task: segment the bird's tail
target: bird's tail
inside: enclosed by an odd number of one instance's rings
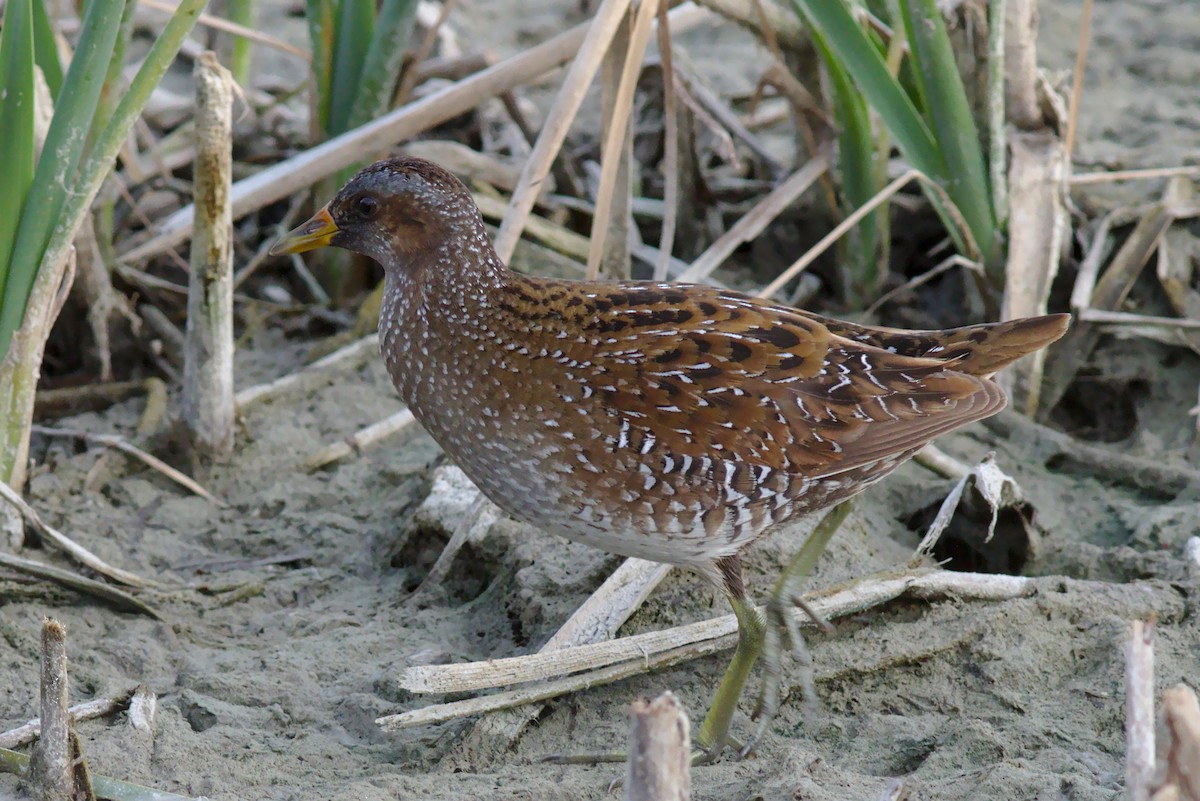
[[[1024,356],[1047,346],[1060,338],[1066,333],[1070,320],[1069,314],[1055,314],[937,331],[905,330],[864,326],[823,318],[818,318],[833,334],[901,354],[950,362],[953,370],[982,377],[988,377]]]

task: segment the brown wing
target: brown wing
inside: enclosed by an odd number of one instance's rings
[[[586,336],[568,347],[576,362],[601,372],[605,407],[618,410],[629,423],[621,436],[627,445],[649,440],[679,457],[750,463],[812,478],[831,475],[915,449],[934,437],[997,411],[1005,402],[1001,389],[989,381],[951,369],[940,359],[909,357],[834,334],[822,321],[734,293],[707,288],[628,283],[622,285],[564,284],[579,294],[561,299],[563,313],[581,319]]]

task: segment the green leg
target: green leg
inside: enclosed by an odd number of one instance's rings
[[[851,501],[845,501],[829,511],[817,526],[777,581],[766,606],[766,630],[762,647],[764,679],[754,715],[760,723],[742,753],[748,753],[767,731],[778,709],[782,685],[782,665],[784,654],[790,651],[799,663],[798,680],[802,688],[807,717],[815,715],[817,698],[811,658],[792,611],[797,605],[804,609],[819,627],[827,631],[833,628],[812,611],[803,600],[800,590],[802,582],[812,571],[831,538],[846,518],[851,508]]]
[[[730,602],[738,621],[739,638],[735,653],[719,685],[707,714],[693,742],[701,753],[698,762],[706,762],[715,759],[720,753],[727,741],[733,714],[749,677],[750,672],[762,648],[766,632],[766,621],[762,614],[743,597],[730,596]]]
[[[811,661],[791,610],[798,604],[807,610],[800,596],[799,588],[804,578],[811,573],[820,556],[850,510],[849,502],[844,502],[826,514],[797,553],[774,586],[765,616],[748,602],[741,587],[740,570],[729,588],[729,599],[739,623],[739,639],[735,652],[694,741],[700,752],[697,763],[710,761],[718,757],[728,740],[732,717],[756,660],[762,655],[764,660],[763,687],[755,713],[759,725],[753,738],[743,750],[745,754],[766,731],[777,710],[782,682],[782,657],[789,650],[795,652],[801,667],[799,678],[807,705],[816,703]],[[828,628],[828,624],[814,616],[820,626]]]

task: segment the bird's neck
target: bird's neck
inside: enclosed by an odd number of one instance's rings
[[[406,404],[415,407],[421,403],[419,378],[443,367],[442,363],[471,357],[467,352],[475,330],[487,317],[496,296],[517,276],[508,269],[494,251],[481,222],[472,235],[455,237],[421,254],[418,260],[398,269],[386,270],[379,329],[382,351],[393,381]]]

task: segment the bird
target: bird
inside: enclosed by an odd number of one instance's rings
[[[331,245],[367,256],[384,267],[384,290],[379,322],[380,350],[395,389],[417,420],[484,495],[517,520],[605,551],[693,569],[729,598],[740,626],[737,650],[693,743],[707,759],[715,758],[729,742],[733,713],[759,653],[765,661],[759,734],[777,707],[781,650],[803,646],[787,633],[789,616],[763,614],[749,601],[740,561],[747,546],[776,526],[834,508],[895,470],[934,438],[1001,411],[1007,396],[992,376],[1003,367],[1059,339],[1069,326],[1069,315],[1057,314],[942,330],[901,330],[844,322],[719,287],[646,281],[571,281],[518,274],[499,259],[470,191],[452,173],[425,159],[401,157],[379,161],[357,172],[316,215],[281,238],[272,252],[293,254]],[[772,599],[775,611],[793,597]]]

